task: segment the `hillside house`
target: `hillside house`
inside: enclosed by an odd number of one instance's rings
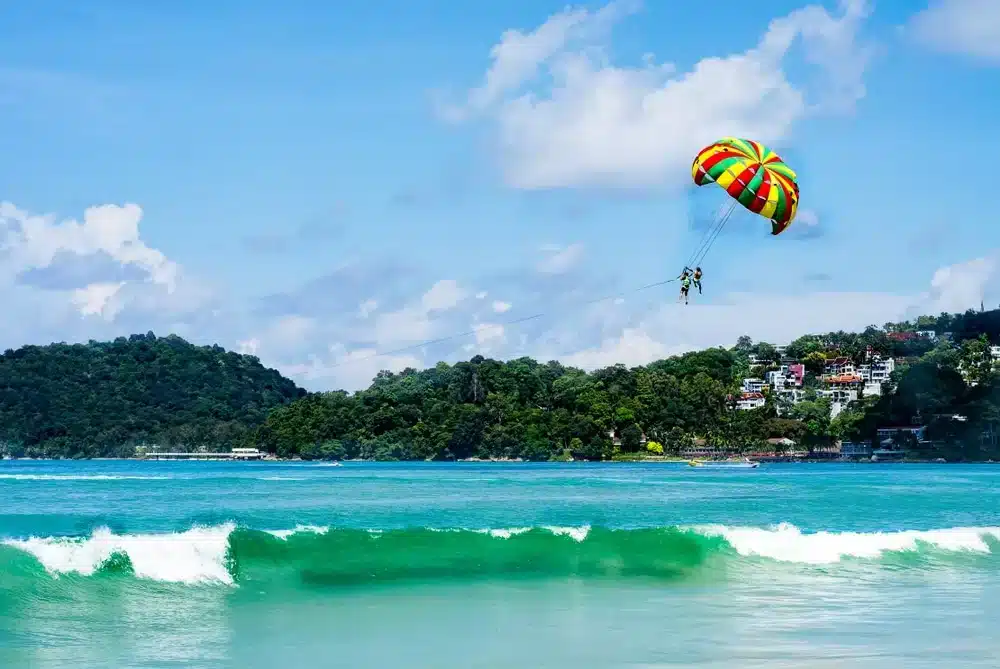
[[[763,394],[758,392],[745,392],[737,399],[736,406],[738,410],[750,410],[762,408],[766,405],[766,400]]]
[[[873,396],[880,396],[882,391],[882,384],[887,383],[891,374],[895,369],[895,360],[892,358],[882,358],[876,355],[872,357],[871,362],[858,366],[858,372],[864,382],[864,395]]]
[[[798,364],[783,364],[776,370],[768,372],[765,377],[768,387],[777,392],[792,388],[798,388],[802,386],[804,378],[804,365]]]
[[[847,357],[839,357],[827,361],[824,367],[824,377],[836,377],[853,375],[857,375],[857,370],[852,360]]]

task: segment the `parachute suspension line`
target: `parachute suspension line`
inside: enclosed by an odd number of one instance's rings
[[[692,264],[704,247],[708,239],[712,234],[718,224],[719,220],[731,214],[734,207],[734,202],[730,202],[722,205],[716,210],[716,217],[714,221],[708,225],[694,252],[688,258],[684,266],[690,268]]]
[[[704,260],[718,238],[731,217],[735,207],[732,207],[725,217],[723,218],[715,228],[714,233],[701,253],[694,262],[696,266],[700,265]]]
[[[691,268],[700,265],[715,242],[724,227],[733,214],[738,203],[734,199],[728,206],[724,207],[724,211],[714,224],[709,227],[695,251],[691,254],[685,266]]]

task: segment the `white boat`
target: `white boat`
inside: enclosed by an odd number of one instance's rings
[[[759,468],[759,462],[753,461],[748,458],[744,457],[742,461],[724,460],[726,461],[704,461],[694,460],[688,461],[689,466],[696,467],[723,468],[728,469]]]

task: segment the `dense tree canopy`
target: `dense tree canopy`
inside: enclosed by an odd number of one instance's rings
[[[783,348],[741,337],[732,349],[707,349],[632,368],[618,365],[588,373],[556,362],[540,363],[527,357],[505,362],[479,357],[452,365],[444,363],[422,371],[380,372],[368,389],[354,393],[339,391],[308,394],[252,357],[229,353],[218,347],[196,347],[175,336],[158,339],[151,334],[86,345],[27,346],[0,356],[0,449],[8,453],[68,457],[131,454],[137,445],[177,445],[197,449],[224,449],[240,445],[255,445],[283,457],[406,459],[521,458],[533,460],[628,458],[647,453],[674,454],[695,443],[742,451],[768,448],[767,439],[787,438],[804,447],[823,448],[841,440],[874,440],[879,428],[925,424],[928,439],[910,446],[925,456],[971,459],[997,458],[1000,427],[1000,384],[989,346],[1000,341],[999,311],[928,317],[853,333],[842,332],[802,336]],[[824,365],[830,358],[847,357],[861,363],[871,353],[897,358],[897,367],[880,396],[860,397],[831,418],[831,401],[819,393]],[[804,399],[794,405],[769,394],[762,409],[735,410],[743,377],[761,375],[790,358],[805,363]]]
[[[250,431],[265,420],[269,410],[303,396],[305,392],[273,370],[264,368],[255,357],[228,352],[217,346],[197,347],[174,335],[159,339],[150,333],[108,342],[71,345],[27,346],[0,355],[0,449],[9,454],[58,457],[88,457],[132,454],[137,444],[178,445],[194,449],[227,448],[247,438]]]
[[[739,451],[764,449],[766,439],[787,438],[805,447],[824,448],[840,440],[876,440],[878,428],[926,424],[932,445],[922,444],[926,456],[977,459],[998,456],[995,434],[1000,423],[1000,385],[987,347],[1000,341],[999,311],[922,317],[918,321],[872,326],[860,333],[839,332],[799,337],[780,352],[774,345],[741,337],[731,350],[714,349],[686,354],[631,369],[619,365],[589,373],[553,362],[544,364],[525,358],[504,363],[480,357],[452,366],[443,363],[426,371],[382,372],[368,390],[351,395],[341,392],[318,394],[273,411],[257,433],[258,444],[280,455],[310,458],[446,459],[467,458],[598,459],[644,452],[643,441],[653,442],[649,452],[672,454],[696,442]],[[845,356],[861,364],[871,354],[896,358],[898,365],[881,397],[860,397],[831,418],[831,401],[817,393],[826,360]],[[763,408],[737,412],[733,399],[743,378],[775,368],[783,357],[806,363],[805,401],[783,407],[771,396]],[[935,336],[917,336],[916,331],[932,332]],[[759,365],[751,368],[751,355]]]

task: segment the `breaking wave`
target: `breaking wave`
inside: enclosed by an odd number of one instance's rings
[[[476,579],[555,578],[619,578],[642,577],[672,580],[701,574],[710,576],[740,563],[812,566],[875,560],[909,568],[982,566],[989,569],[1000,567],[1000,527],[977,527],[868,533],[850,532],[803,532],[787,523],[767,528],[715,526],[697,526],[615,530],[596,527],[533,527],[477,530],[420,528],[371,530],[300,526],[293,529],[265,531],[226,524],[161,534],[116,534],[102,527],[87,537],[54,537],[5,540],[0,548],[0,593],[26,586],[24,578],[65,579],[120,577],[179,584],[330,586],[354,586],[411,581],[450,581]]]

